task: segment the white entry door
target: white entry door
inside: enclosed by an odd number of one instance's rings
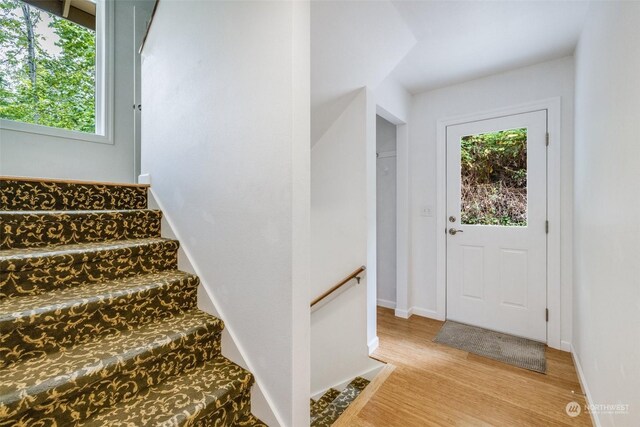
[[[547,276],[546,254],[547,246],[547,110],[532,112],[461,124],[447,127],[447,319],[544,342],[547,340],[546,316]]]

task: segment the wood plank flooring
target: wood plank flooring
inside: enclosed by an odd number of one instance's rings
[[[380,346],[373,356],[397,367],[360,410],[350,418],[349,425],[366,427],[377,426],[556,426],[591,426],[590,415],[584,412],[574,418],[568,416],[565,411],[566,404],[574,400],[584,408],[585,403],[570,353],[547,349],[547,375],[539,374],[432,342],[443,322],[414,316],[409,319],[396,318],[390,309],[378,308],[378,331]]]

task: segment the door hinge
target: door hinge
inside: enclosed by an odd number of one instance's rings
[[[546,134],[546,146],[549,146],[550,140],[550,136],[548,132]]]
[[[545,310],[545,319],[547,323],[549,320],[549,310],[547,307]]]
[[[549,232],[549,222],[547,219],[545,222],[545,233],[548,234]]]

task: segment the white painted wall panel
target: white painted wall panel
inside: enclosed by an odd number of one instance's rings
[[[142,96],[145,107],[142,119],[142,172],[151,174],[153,192],[200,277],[207,292],[271,407],[273,413],[257,412],[270,425],[296,426],[309,424],[308,399],[309,392],[308,349],[309,296],[308,291],[308,225],[309,154],[308,41],[308,4],[303,2],[190,2],[188,8],[179,2],[160,1],[145,49],[142,67]]]
[[[311,387],[312,395],[376,367],[377,363],[368,358],[368,333],[375,333],[375,321],[369,326],[368,317],[375,308],[375,285],[376,281],[375,246],[375,139],[370,142],[367,114],[371,115],[370,120],[375,121],[375,112],[370,107],[369,92],[364,88],[312,149],[311,162],[311,297],[316,298],[361,265],[367,265],[367,270],[360,284],[351,281],[343,292],[328,300],[311,315]],[[369,258],[373,250],[373,261]],[[370,225],[373,220],[373,231]]]
[[[640,39],[640,2],[596,2],[591,5],[590,13],[576,53],[576,138],[575,151],[574,268],[575,288],[573,345],[591,402],[595,404],[628,404],[628,414],[596,414],[601,426],[640,426],[640,339],[640,247],[638,243],[640,200],[637,196],[640,176],[640,51],[637,44]]]

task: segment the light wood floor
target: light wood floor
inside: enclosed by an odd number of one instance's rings
[[[571,401],[579,402],[583,408],[585,403],[570,353],[547,349],[547,375],[541,374],[518,368],[432,342],[443,322],[414,316],[407,320],[395,317],[392,310],[378,308],[378,332],[381,347],[373,354],[377,358],[397,367],[348,424],[355,426],[481,426],[512,426],[591,425],[590,416],[583,411],[577,418],[570,418],[564,408]]]

